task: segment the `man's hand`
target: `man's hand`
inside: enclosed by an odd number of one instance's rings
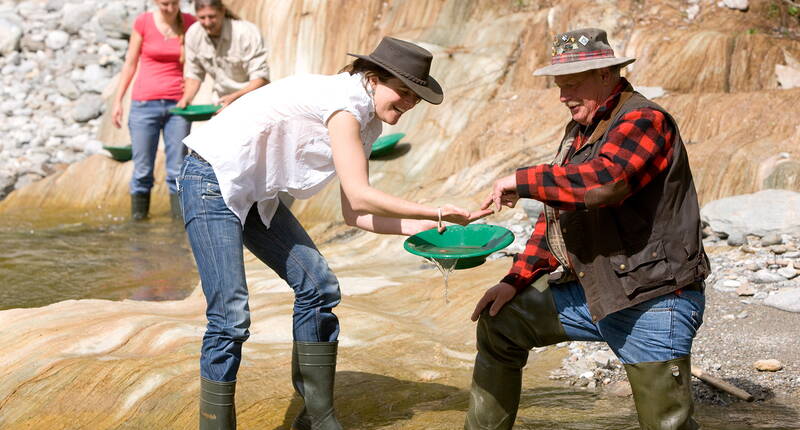
[[[481,206],[481,209],[487,209],[494,203],[496,212],[499,212],[503,206],[514,207],[519,199],[519,197],[516,191],[516,175],[513,174],[497,180],[494,184],[492,190]]]
[[[489,312],[490,316],[495,316],[507,302],[514,298],[517,292],[516,288],[509,284],[508,283],[500,282],[486,291],[484,295],[477,304],[471,316],[472,322],[477,321],[481,313],[488,304],[492,302]]]
[[[185,98],[181,98],[176,104],[176,107],[180,109],[185,109],[188,104],[189,106],[189,100]]]
[[[226,107],[234,101],[241,95],[237,93],[233,93],[220,97],[219,102],[219,104],[223,106],[220,110],[224,109]]]

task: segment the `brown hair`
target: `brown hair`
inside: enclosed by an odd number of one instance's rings
[[[178,13],[176,18],[178,27],[178,33],[180,49],[180,64],[184,64],[185,60],[185,37],[184,24],[183,13],[179,8]]]
[[[237,15],[230,11],[230,9],[225,7],[222,0],[195,0],[195,11],[207,7],[211,7],[217,10],[223,10],[224,8],[226,18],[238,20],[239,18]]]
[[[381,82],[385,82],[389,79],[393,78],[394,76],[382,67],[368,60],[359,58],[342,68],[339,72],[340,73],[348,72],[351,76],[357,73],[362,73],[367,79],[371,76],[376,76]]]

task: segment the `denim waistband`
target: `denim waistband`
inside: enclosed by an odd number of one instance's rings
[[[197,160],[207,164],[211,164],[196,152],[193,150],[189,149],[188,154],[188,156],[190,156],[196,159]]]

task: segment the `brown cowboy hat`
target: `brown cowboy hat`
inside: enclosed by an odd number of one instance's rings
[[[372,53],[368,55],[362,55],[349,53],[347,54],[373,63],[383,68],[401,81],[419,97],[433,104],[440,104],[443,99],[443,90],[437,81],[429,75],[432,58],[432,54],[424,48],[409,42],[390,37],[384,37]]]
[[[635,58],[627,57],[615,57],[613,50],[608,42],[606,31],[595,28],[588,28],[570,31],[557,35],[553,42],[551,64],[535,71],[534,76],[553,76],[573,74],[595,69],[599,69],[614,66],[623,67],[635,61]]]

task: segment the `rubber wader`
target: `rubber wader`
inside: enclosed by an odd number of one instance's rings
[[[232,430],[236,429],[235,397],[235,386],[236,382],[219,382],[211,381],[201,377],[201,395],[199,419],[199,426],[200,430]]]
[[[147,218],[149,210],[150,202],[150,193],[138,193],[134,194],[131,194],[131,216],[132,220],[137,221],[143,220]]]
[[[691,370],[690,355],[680,358],[662,362],[649,362],[624,365],[631,386],[640,424],[642,430],[693,430],[701,428],[692,417],[693,409],[693,402],[691,388]]]
[[[175,193],[169,193],[170,201],[171,216],[173,220],[183,220],[182,211],[181,209],[179,196]]]
[[[468,413],[466,418],[465,429],[481,430],[511,429],[515,420],[519,404],[522,374],[522,368],[525,366],[530,348],[554,344],[568,339],[559,320],[550,288],[547,282],[547,276],[543,276],[506,304],[495,317],[488,316],[488,306],[481,315],[477,326],[477,343],[478,353],[475,361]]]
[[[295,419],[293,425],[294,430],[341,430],[342,428],[336,418],[333,403],[333,396],[338,342],[301,342],[297,341],[293,343],[292,366],[292,378],[295,389],[304,402],[303,408]]]

